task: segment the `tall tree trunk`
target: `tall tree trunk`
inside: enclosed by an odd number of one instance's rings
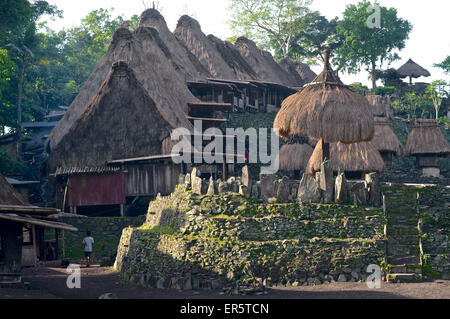
[[[17,159],[20,161],[22,158],[22,145],[21,141],[22,133],[22,125],[21,116],[22,112],[21,108],[22,94],[22,90],[24,74],[25,60],[26,59],[22,58],[21,63],[21,68],[18,86],[17,110]]]
[[[371,63],[372,69],[371,73],[372,85],[373,90],[377,89],[376,88],[376,78],[375,74],[376,66],[375,61],[372,61]]]

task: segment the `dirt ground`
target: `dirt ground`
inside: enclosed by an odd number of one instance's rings
[[[107,267],[94,266],[87,268],[81,267],[81,288],[68,289],[66,284],[67,276],[66,269],[57,267],[50,267],[28,268],[22,271],[23,282],[27,283],[28,289],[6,288],[0,288],[0,299],[31,299],[35,298],[44,299],[52,298],[73,299],[98,299],[103,293],[113,293],[120,299],[207,299],[237,298],[280,299],[402,299],[406,298],[435,299],[450,299],[450,280],[438,280],[431,282],[395,284],[383,283],[380,289],[368,289],[365,283],[334,283],[315,286],[266,289],[266,294],[255,296],[225,295],[219,291],[181,291],[144,288],[132,285],[121,283],[118,273]]]

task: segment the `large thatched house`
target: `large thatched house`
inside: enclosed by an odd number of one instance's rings
[[[436,120],[432,119],[416,119],[414,122],[413,127],[408,137],[405,153],[406,156],[416,156],[416,163],[418,168],[422,168],[424,176],[428,176],[439,177],[440,173],[439,166],[439,157],[445,157],[450,155],[450,148],[447,141],[443,135]]]

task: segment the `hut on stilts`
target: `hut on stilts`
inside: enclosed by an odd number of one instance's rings
[[[418,168],[421,168],[424,177],[440,177],[439,161],[439,157],[448,157],[450,154],[450,148],[447,141],[443,135],[436,120],[432,119],[415,119],[412,129],[408,137],[405,153],[406,156],[416,156],[416,164]]]
[[[418,78],[422,76],[427,77],[431,76],[430,72],[416,63],[411,59],[410,58],[407,62],[398,69],[397,68],[397,72],[401,78],[404,78],[409,77],[409,84],[412,84],[412,78]]]
[[[375,129],[374,138],[370,142],[376,150],[378,150],[383,159],[386,164],[392,163],[393,156],[401,156],[403,151],[403,147],[401,143],[393,131],[391,127],[389,119],[385,117],[374,117],[375,125]]]

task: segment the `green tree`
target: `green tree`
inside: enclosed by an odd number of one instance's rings
[[[339,34],[341,34],[344,40],[342,45],[338,50],[338,62],[339,68],[351,73],[358,73],[364,65],[371,74],[372,84],[373,88],[376,88],[376,68],[378,64],[389,63],[399,58],[394,51],[403,49],[410,33],[412,26],[408,21],[397,16],[397,9],[382,7],[376,2],[372,5],[369,1],[364,0],[355,5],[348,5],[343,14],[343,20],[338,23],[337,28]],[[373,16],[378,24],[371,24]]]
[[[338,18],[337,17],[329,21],[326,17],[322,16],[317,10],[306,14],[296,20],[296,26],[289,54],[294,60],[301,60],[306,59],[311,64],[315,64],[323,61],[323,53],[325,49],[329,49],[333,53],[342,45],[343,39],[342,37],[337,31]]]
[[[440,63],[432,65],[435,67],[437,67],[443,69],[446,74],[450,75],[450,56],[447,56],[445,60]]]
[[[288,57],[297,27],[297,20],[309,12],[308,6],[311,4],[312,0],[231,0],[230,7],[230,11],[232,11],[232,18],[229,25],[237,36],[244,35],[254,40],[261,46],[267,48],[272,48],[270,41],[274,41],[281,52],[282,57]]]
[[[449,93],[448,89],[449,85],[446,81],[442,80],[436,80],[431,83],[427,86],[426,92],[430,97],[433,102],[434,108],[435,108],[436,120],[440,119],[439,118],[439,110],[441,106],[443,98],[448,97]]]

